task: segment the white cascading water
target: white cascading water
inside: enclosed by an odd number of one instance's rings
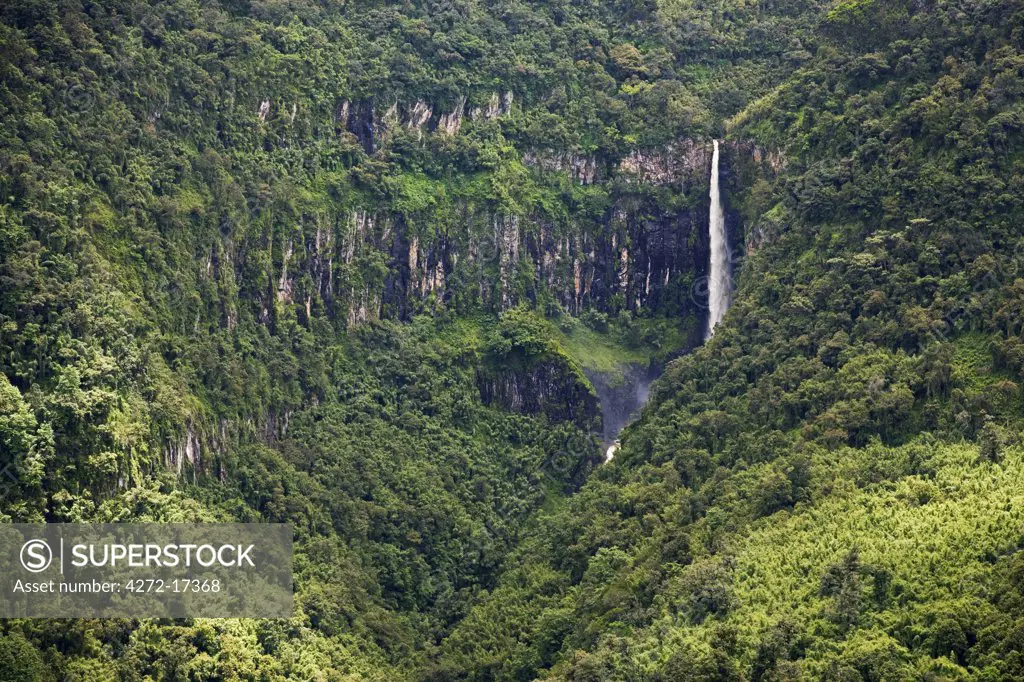
[[[721,204],[719,184],[719,140],[713,140],[714,145],[710,183],[710,207],[709,226],[711,247],[709,285],[709,314],[705,340],[710,339],[713,334],[714,328],[721,320],[730,303],[731,283],[729,269],[727,237],[723,209]],[[636,405],[641,406],[646,402],[650,379],[637,383]],[[614,459],[620,447],[620,441],[617,439],[605,448],[604,463],[609,463]],[[619,420],[623,415],[616,415],[615,433],[629,422],[628,417]],[[602,413],[606,422],[611,423],[612,415]],[[601,397],[602,405],[612,402],[610,398]]]
[[[616,440],[615,442],[606,449],[605,458],[605,463],[611,462],[620,446],[620,441]]]
[[[710,339],[714,332],[714,328],[722,319],[729,305],[730,293],[730,277],[728,263],[728,250],[724,216],[720,198],[719,181],[719,140],[713,140],[714,145],[710,183],[710,208],[709,225],[711,252],[710,257],[710,271],[708,283],[709,297],[709,312],[705,340]]]

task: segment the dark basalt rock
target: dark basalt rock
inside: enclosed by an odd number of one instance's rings
[[[538,358],[492,365],[478,372],[477,381],[483,404],[495,405],[509,411],[526,414],[543,414],[555,421],[572,421],[585,430],[596,431],[601,430],[601,415],[597,397],[587,384],[585,379],[566,357],[555,355],[549,355]]]

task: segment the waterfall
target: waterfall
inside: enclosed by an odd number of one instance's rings
[[[605,463],[611,461],[619,447],[619,434],[637,415],[647,401],[651,383],[660,370],[660,366],[637,363],[626,363],[609,372],[601,372],[589,369],[584,370],[598,397],[603,425],[602,439]]]
[[[714,328],[722,319],[730,301],[730,276],[729,272],[727,238],[723,211],[720,198],[719,179],[719,142],[716,138],[713,142],[714,147],[710,183],[710,208],[709,225],[711,252],[710,257],[710,272],[708,281],[709,301],[709,312],[705,340],[710,339],[714,332]]]

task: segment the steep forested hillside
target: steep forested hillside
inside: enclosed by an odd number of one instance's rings
[[[430,680],[1019,679],[1022,668],[1021,446],[1024,310],[1021,149],[1024,11],[1008,0],[979,3],[881,1],[725,3],[472,0],[382,3],[19,0],[0,6],[0,521],[286,521],[296,525],[296,616],[289,620],[28,620],[0,622],[0,680]],[[725,137],[723,164],[737,288],[734,305],[710,342],[670,364],[612,463],[600,467],[602,392],[700,345],[704,326],[710,137]]]
[[[298,543],[296,616],[292,621],[4,622],[0,674],[22,679],[417,679],[449,629],[493,581],[524,520],[579,485],[599,456],[600,406],[587,374],[611,387],[699,342],[704,312],[690,292],[706,263],[707,135],[801,57],[776,39],[801,27],[802,4],[763,14],[735,6],[724,24],[679,7],[668,20],[653,4],[479,3],[89,3],[43,0],[0,7],[0,184],[0,472],[0,521],[291,521]]]
[[[540,518],[520,545],[498,587],[470,613],[445,643],[446,670],[469,671],[470,679],[648,680],[805,679],[858,680],[1020,679],[1021,521],[1021,336],[1022,172],[1020,40],[1024,15],[1014,3],[916,5],[852,1],[831,7],[820,23],[821,42],[813,60],[729,122],[729,136],[782,150],[786,168],[775,180],[751,177],[741,192],[747,248],[734,308],[708,345],[669,367],[641,421],[628,429],[614,463],[595,473],[577,496]]]

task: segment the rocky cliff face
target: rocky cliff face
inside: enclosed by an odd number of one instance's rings
[[[601,186],[609,198],[601,214],[554,219],[548,214],[516,213],[480,202],[457,201],[445,216],[408,214],[369,204],[335,216],[304,216],[291,235],[275,235],[269,246],[274,294],[259,302],[263,319],[270,320],[274,306],[296,305],[300,319],[324,314],[351,327],[378,318],[406,318],[417,311],[445,309],[501,311],[522,303],[554,305],[573,315],[591,307],[614,314],[622,310],[654,309],[670,315],[703,317],[704,311],[693,283],[705,274],[708,259],[707,194],[712,146],[710,140],[679,139],[661,148],[634,149],[621,158],[612,159],[564,150],[536,149],[524,151],[521,162],[540,177],[561,174],[580,187]],[[494,91],[488,96],[445,102],[379,100],[339,100],[334,111],[336,133],[353,138],[371,155],[385,154],[399,131],[413,131],[423,145],[432,136],[459,136],[465,121],[477,122],[515,116],[518,104],[512,91]],[[762,151],[734,146],[735,153],[781,163]],[[733,215],[729,226],[738,230],[738,215]],[[269,104],[260,111],[265,114],[279,104]]]
[[[451,136],[459,134],[464,118],[479,121],[510,115],[515,98],[511,91],[491,93],[490,99],[478,105],[470,105],[466,97],[460,97],[449,110],[422,100],[410,102],[401,102],[394,100],[382,102],[371,98],[357,101],[341,100],[336,108],[335,119],[338,132],[345,131],[354,135],[367,153],[373,154],[387,145],[394,131],[403,128],[414,131],[421,140],[425,132]],[[265,120],[270,107],[270,101],[265,99],[258,112],[261,121]]]
[[[549,357],[525,365],[487,366],[478,373],[477,381],[484,404],[499,406],[509,411],[527,414],[543,414],[554,421],[572,421],[585,430],[600,431],[602,427],[601,412],[597,396],[565,358]]]
[[[457,204],[445,221],[370,208],[336,216],[314,216],[273,245],[275,300],[265,304],[298,305],[300,317],[322,312],[351,326],[379,318],[404,318],[418,310],[443,308],[503,310],[522,303],[554,302],[572,315],[590,307],[609,312],[653,308],[675,315],[700,314],[700,308],[690,297],[690,282],[707,268],[707,180],[710,144],[684,141],[663,150],[634,153],[613,166],[590,158],[532,152],[523,160],[538,173],[567,173],[577,184],[604,183],[612,200],[600,217],[556,222],[544,215],[518,215],[467,202]],[[362,118],[349,126],[363,132],[366,145],[380,139],[379,128]],[[414,109],[415,122],[424,120],[427,109]]]
[[[568,153],[536,151],[524,155],[524,164],[537,174],[562,174],[579,187],[601,185],[611,201],[600,215],[557,221],[547,216],[502,212],[482,203],[456,202],[446,216],[408,215],[381,207],[305,215],[288,231],[264,229],[261,236],[237,236],[223,229],[200,270],[220,296],[221,324],[231,329],[237,322],[241,305],[253,304],[258,320],[271,326],[280,314],[294,314],[302,324],[324,316],[347,328],[378,319],[406,319],[419,311],[502,311],[523,303],[557,306],[572,315],[591,308],[611,313],[647,309],[694,320],[693,329],[703,329],[706,305],[699,282],[708,269],[708,182],[711,141],[682,140],[661,150],[636,150],[617,162]],[[514,411],[545,414],[583,424],[599,424],[601,408],[628,415],[630,397],[598,378],[594,386],[609,388],[600,401],[578,377],[557,363],[480,373],[478,384],[484,401]],[[743,234],[738,203],[741,189],[773,171],[785,160],[743,143],[723,144],[721,170],[730,242],[736,262],[757,239]],[[169,446],[165,457],[175,467],[197,467],[201,452],[215,448],[215,439],[198,431]],[[407,113],[397,108],[398,120],[416,126],[431,118],[423,106],[415,106]],[[373,118],[349,119],[349,126],[363,133],[367,144],[375,144]],[[366,103],[347,104],[342,108],[358,118]],[[239,291],[236,283],[262,281],[268,286]],[[287,423],[269,416],[267,428],[284,431]],[[606,418],[606,431],[617,432],[622,425]]]
[[[707,185],[712,155],[712,143],[708,140],[694,140],[686,139],[669,144],[664,149],[646,150],[634,150],[623,159],[618,165],[619,175],[629,182],[646,183],[654,185],[676,187],[684,193]]]
[[[591,307],[606,312],[647,309],[694,320],[693,329],[703,329],[707,305],[698,282],[708,271],[708,182],[711,141],[682,140],[661,150],[636,150],[617,162],[590,156],[544,151],[524,153],[523,164],[538,174],[561,174],[580,187],[602,185],[611,201],[600,215],[558,221],[543,215],[518,215],[469,201],[457,202],[446,216],[409,215],[379,207],[305,214],[288,230],[264,228],[259,236],[222,229],[200,265],[200,287],[220,300],[209,308],[220,312],[222,326],[235,327],[242,306],[252,305],[258,320],[271,326],[280,314],[294,314],[304,325],[324,316],[341,326],[354,327],[376,319],[405,319],[420,311],[502,311],[524,302],[556,307],[575,315]],[[480,374],[479,386],[485,401],[515,411],[543,413],[588,424],[599,416],[598,399],[564,368],[546,366]],[[747,143],[723,144],[721,170],[730,242],[736,261],[757,241],[742,230],[738,201],[741,189],[778,169],[786,160]],[[215,438],[198,431],[168,445],[166,459],[174,466],[196,466],[201,452],[215,448]],[[345,102],[339,115],[370,144],[379,139],[369,104]],[[427,107],[415,105],[388,115],[415,127],[435,118]],[[268,439],[288,424],[267,414]],[[494,110],[473,115],[501,115],[501,99]]]

